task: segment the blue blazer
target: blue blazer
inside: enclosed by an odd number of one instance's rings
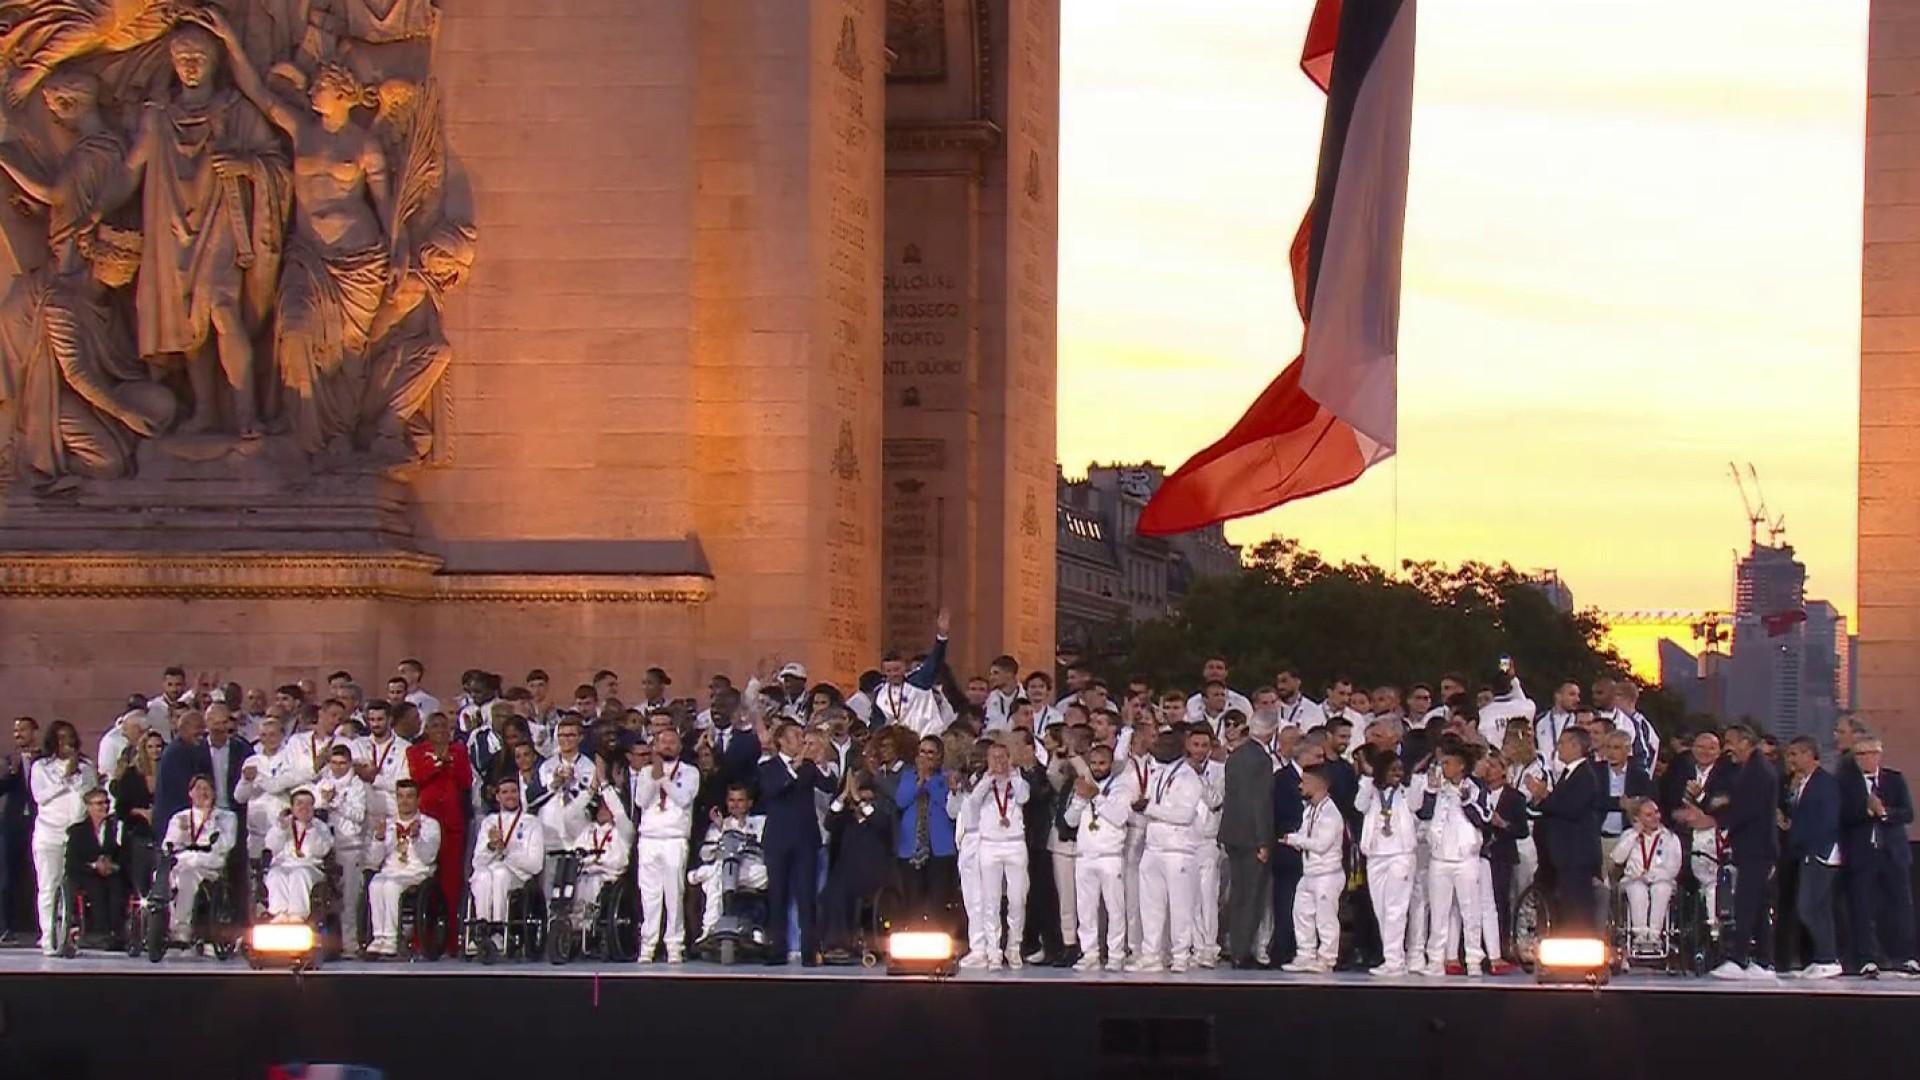
[[[949,791],[944,773],[935,771],[925,784],[928,803],[928,837],[932,855],[938,857],[955,856],[957,851],[954,835],[954,822],[947,812],[946,803]],[[895,845],[897,857],[904,860],[913,857],[918,823],[918,800],[922,787],[916,769],[904,768],[894,798],[900,814],[900,824]]]
[[[158,764],[154,796],[153,819],[156,836],[160,836],[174,815],[189,805],[189,785],[196,774],[211,774],[212,768],[210,753],[204,743],[175,739],[167,744]],[[236,769],[229,778],[239,775]]]
[[[719,768],[723,781],[728,784],[744,784],[755,790],[759,781],[758,764],[762,749],[758,737],[752,730],[741,730],[727,736],[725,747],[720,756]],[[715,735],[715,745],[719,744],[719,736]]]
[[[760,788],[760,804],[766,819],[762,846],[770,851],[798,848],[810,850],[820,847],[819,823],[812,794],[817,790],[831,794],[838,788],[833,779],[821,773],[812,761],[798,761],[793,775],[776,755],[759,766]]]
[[[1876,849],[1885,850],[1895,866],[1908,867],[1913,862],[1906,827],[1913,821],[1914,811],[1909,788],[1901,772],[1884,766],[1877,774],[1879,796],[1888,814],[1884,820],[1868,816],[1867,782],[1852,758],[1844,758],[1839,773],[1838,783],[1844,861],[1851,867],[1865,868],[1870,866]]]
[[[1789,813],[1788,852],[1795,862],[1823,861],[1841,840],[1839,786],[1834,776],[1816,767],[1797,801],[1793,800],[1789,789]]]
[[[1536,834],[1557,873],[1569,873],[1598,866],[1600,861],[1599,818],[1597,812],[1600,796],[1595,793],[1600,780],[1596,767],[1591,761],[1584,761],[1558,783],[1536,807],[1539,815]]]
[[[1712,812],[1719,826],[1728,833],[1731,857],[1736,865],[1756,862],[1775,863],[1779,856],[1779,835],[1774,817],[1780,790],[1775,771],[1756,749],[1743,766],[1735,765],[1728,804]]]

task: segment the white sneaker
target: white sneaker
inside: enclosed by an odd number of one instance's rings
[[[1127,969],[1126,963],[1122,958],[1115,957],[1109,959],[1105,966],[1105,970],[1111,973],[1124,973]]]
[[[1318,970],[1318,965],[1310,961],[1295,960],[1282,965],[1281,970],[1284,972],[1300,974],[1313,973]]]
[[[1011,970],[1020,970],[1024,965],[1024,960],[1018,952],[1008,953],[1007,960],[1007,967]]]
[[[1711,971],[1711,976],[1718,979],[1727,980],[1744,980],[1748,978],[1747,970],[1733,962],[1729,959]]]
[[[679,965],[684,963],[684,953],[677,951],[672,951],[667,954],[666,962],[671,965]]]
[[[1778,980],[1775,972],[1770,968],[1764,967],[1755,963],[1750,963],[1745,970],[1745,978],[1751,981],[1773,982]]]
[[[1219,958],[1217,954],[1215,955],[1204,955],[1196,958],[1196,962],[1197,966],[1203,969],[1213,969],[1218,966]]]
[[[1823,980],[1839,977],[1843,972],[1841,966],[1836,963],[1828,963],[1824,964],[1812,964],[1798,972],[1798,978],[1813,980]]]
[[[1385,977],[1400,977],[1409,973],[1406,967],[1383,964],[1370,969],[1369,974],[1374,976]]]
[[[1158,973],[1164,970],[1162,964],[1156,959],[1141,958],[1129,962],[1125,970],[1135,973]]]
[[[1176,974],[1185,973],[1188,969],[1188,961],[1184,958],[1177,958],[1172,961],[1169,966],[1169,971]]]
[[[636,959],[637,964],[645,965],[653,963],[653,950],[644,947]]]
[[[1073,966],[1073,970],[1080,972],[1098,971],[1102,964],[1097,953],[1085,953]]]
[[[1005,961],[1004,957],[999,954],[993,954],[988,956],[985,962],[985,970],[990,971],[996,971],[1000,970],[1004,967]]]
[[[957,962],[958,967],[964,969],[983,969],[987,967],[988,961],[986,955],[978,950],[968,953]]]

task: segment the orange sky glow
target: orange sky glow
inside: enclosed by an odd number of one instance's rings
[[[1582,607],[1725,609],[1733,554],[1748,530],[1726,463],[1751,461],[1809,570],[1809,593],[1854,612],[1859,308],[1867,0],[1422,0],[1401,331],[1399,453],[1347,489],[1228,526],[1237,543],[1285,533],[1338,558],[1477,560],[1559,570]],[[1093,461],[1150,459],[1172,468],[1224,432],[1300,346],[1285,251],[1310,197],[1324,100],[1296,66],[1311,0],[1064,0],[1059,453],[1071,476]],[[1622,634],[1620,645],[1642,667],[1648,645]]]

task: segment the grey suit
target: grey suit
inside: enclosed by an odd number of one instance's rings
[[[1262,745],[1249,739],[1229,756],[1226,765],[1225,793],[1219,839],[1228,856],[1229,887],[1226,922],[1230,958],[1237,964],[1253,962],[1260,923],[1269,903],[1271,876],[1268,866],[1259,860],[1258,851],[1271,849],[1275,841],[1273,810],[1273,760]]]

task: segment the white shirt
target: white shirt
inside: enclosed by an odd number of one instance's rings
[[[1342,872],[1340,842],[1344,832],[1344,823],[1338,808],[1330,797],[1306,805],[1301,828],[1285,837],[1283,842],[1303,852],[1303,877]]]
[[[236,840],[237,823],[233,813],[213,806],[205,813],[190,806],[174,814],[160,843],[172,843],[176,849],[176,859],[183,864],[207,867],[223,865]]]
[[[995,731],[1009,728],[1012,704],[1021,694],[1018,688],[991,688],[988,693],[983,709],[985,720],[985,729]],[[1047,708],[1044,702],[1038,702],[1034,704],[1036,710],[1035,723],[1036,735],[1044,730],[1040,722],[1038,711]]]
[[[277,751],[271,752],[259,749],[242,763],[242,777],[235,787],[235,798],[247,806],[247,828],[251,847],[256,847],[278,821],[279,813],[290,806],[289,793],[308,779],[294,763],[294,756],[289,743],[283,743]],[[246,779],[245,772],[250,767],[256,772],[252,781]]]
[[[1066,822],[1077,829],[1076,848],[1078,858],[1118,857],[1124,847],[1130,813],[1131,787],[1116,770],[1103,781],[1095,781],[1097,791],[1091,799],[1074,794],[1064,815]]]
[[[903,682],[897,686],[887,683],[877,687],[874,694],[875,708],[887,723],[905,726],[921,737],[942,734],[952,721],[951,709],[938,689],[923,689],[908,682]]]
[[[391,733],[384,743],[375,739],[371,734],[359,737],[352,745],[355,764],[371,764],[375,766],[375,773],[366,796],[366,808],[370,820],[379,821],[395,813],[394,795],[398,781],[409,777],[407,752],[411,744],[406,738]]]
[[[1635,829],[1622,834],[1614,844],[1610,856],[1612,863],[1622,867],[1623,879],[1671,883],[1677,879],[1681,860],[1681,846],[1677,837],[1669,830],[1662,828],[1651,834]]]
[[[1404,785],[1383,790],[1369,782],[1361,787],[1362,797],[1356,799],[1356,804],[1365,801],[1370,805],[1360,808],[1363,818],[1360,849],[1370,860],[1416,854],[1419,841],[1419,823],[1410,797]]]
[[[330,769],[313,783],[316,810],[325,812],[335,848],[356,850],[364,846],[367,829],[369,786],[350,770],[345,777],[337,777]]]
[[[332,832],[326,823],[316,818],[304,825],[290,818],[284,823],[276,822],[265,838],[265,850],[273,854],[271,866],[276,869],[302,868],[316,871],[320,869],[324,858],[333,848]]]
[[[1309,731],[1322,727],[1327,723],[1328,717],[1322,706],[1301,695],[1296,695],[1294,702],[1290,704],[1284,702],[1278,703],[1278,718],[1280,727],[1292,726],[1303,732]]]
[[[487,815],[478,823],[471,863],[473,873],[498,865],[505,865],[518,878],[523,881],[538,873],[544,865],[546,848],[543,829],[537,816],[523,806],[510,812],[503,809]],[[505,845],[496,851],[491,845],[491,838],[497,829]]]
[[[442,709],[441,702],[423,689],[417,688],[407,693],[404,700],[416,706],[423,720]]]
[[[1236,709],[1249,718],[1252,714],[1252,705],[1247,697],[1228,687],[1223,711]],[[1190,723],[1206,718],[1206,709],[1203,693],[1195,693],[1189,697],[1186,703],[1186,718]],[[1214,720],[1207,720],[1212,725]]]
[[[633,845],[632,829],[619,816],[621,811],[615,810],[617,820],[603,825],[598,823],[591,824],[575,838],[571,848],[584,853],[581,858],[582,873],[594,872],[609,877],[616,877],[627,869]],[[609,805],[619,807],[619,799],[612,799]]]
[[[1535,705],[1524,693],[1517,682],[1505,697],[1496,697],[1478,713],[1478,729],[1488,746],[1497,750],[1503,746],[1507,727],[1514,720],[1532,720],[1537,714]]]
[[[966,798],[975,805],[973,811],[982,843],[1005,842],[1025,844],[1025,834],[1022,810],[1029,800],[1031,792],[1025,777],[1017,770],[1011,770],[1006,777],[983,776]]]
[[[29,773],[29,789],[38,809],[35,824],[35,831],[47,830],[62,836],[73,825],[86,819],[84,795],[99,786],[98,776],[92,764],[80,758],[70,774],[67,760],[49,756],[34,760]]]
[[[546,842],[551,850],[559,850],[566,840],[578,834],[588,822],[586,811],[594,775],[593,760],[582,754],[577,754],[570,760],[556,754],[541,763],[539,774],[542,786],[549,796],[539,809],[538,816],[546,830]],[[557,783],[556,778],[563,765],[571,769],[571,777],[565,784]]]
[[[1146,820],[1146,846],[1153,850],[1190,853],[1195,849],[1194,824],[1201,810],[1202,782],[1183,758],[1170,765],[1156,767],[1150,781],[1147,806],[1143,813]]]
[[[691,808],[699,787],[699,773],[697,767],[676,760],[672,765],[662,765],[662,775],[655,779],[650,768],[641,770],[637,778],[637,807],[640,819],[638,833],[640,840],[684,840],[692,835]]]
[[[213,746],[209,739],[207,746],[210,758],[216,805],[223,809],[232,809],[232,799],[228,782],[228,775],[230,759],[228,748],[234,744],[230,735],[228,742],[218,747]]]
[[[436,865],[441,841],[441,831],[437,821],[423,814],[416,814],[412,819],[403,820],[396,816],[387,820],[369,844],[368,860],[379,865],[381,872],[402,876],[417,877],[432,871]],[[413,829],[414,833],[403,854],[398,841],[398,832],[402,829]]]
[[[1209,759],[1198,773],[1201,783],[1194,828],[1194,836],[1198,850],[1204,850],[1216,843],[1223,815],[1225,788],[1225,763]],[[1193,768],[1188,761],[1188,770]]]
[[[1542,760],[1551,761],[1557,760],[1556,748],[1559,737],[1566,731],[1574,727],[1575,716],[1571,713],[1561,712],[1556,709],[1550,711],[1539,719],[1534,733],[1536,752]]]

